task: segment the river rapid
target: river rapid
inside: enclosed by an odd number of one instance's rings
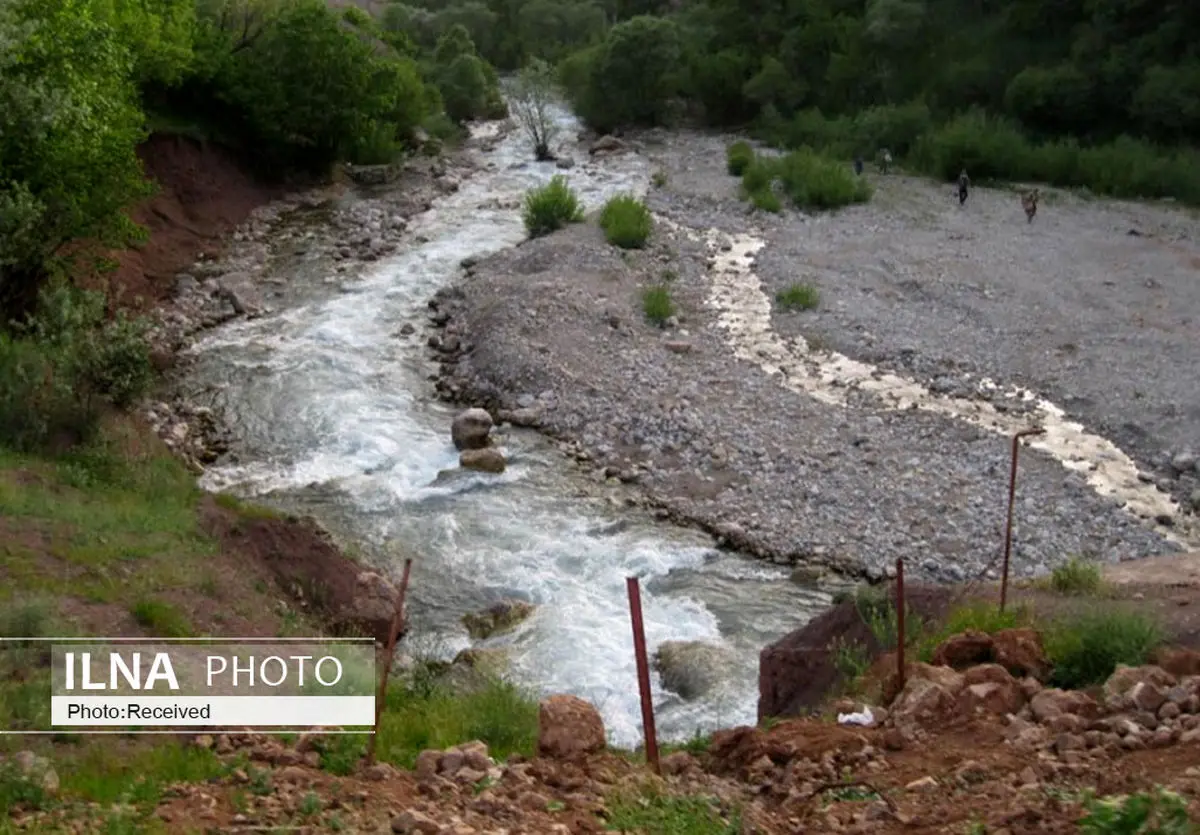
[[[278,311],[211,330],[194,348],[187,386],[211,389],[238,437],[235,457],[208,470],[202,484],[313,516],[370,563],[397,577],[405,556],[415,557],[409,599],[415,637],[407,651],[447,658],[471,644],[460,617],[510,596],[537,603],[536,613],[513,632],[478,645],[504,647],[514,679],[542,693],[567,692],[590,700],[602,712],[612,744],[633,747],[641,741],[640,714],[625,577],[640,576],[649,651],[665,640],[702,640],[727,646],[736,658],[723,687],[688,703],[654,685],[659,733],[669,739],[756,720],[758,650],[804,622],[829,602],[828,594],[791,583],[784,569],[714,549],[710,537],[665,524],[626,504],[622,491],[587,478],[537,433],[507,428],[498,435],[510,468],[501,476],[456,472],[457,456],[448,431],[455,410],[437,400],[429,377],[435,369],[424,343],[428,299],[461,275],[460,262],[517,245],[525,236],[519,202],[525,191],[564,173],[590,212],[618,192],[646,193],[651,173],[645,158],[632,153],[593,159],[572,142],[566,150],[579,163],[570,171],[531,161],[528,143],[518,130],[502,134],[493,124],[478,126],[468,147],[477,168],[458,188],[413,220],[396,253],[342,282],[328,265],[298,255],[273,260],[270,272],[288,287]],[[558,114],[564,136],[574,137],[578,125],[566,112]],[[319,217],[295,220],[312,226],[301,235],[322,235]],[[409,322],[417,328],[412,337],[398,338]]]

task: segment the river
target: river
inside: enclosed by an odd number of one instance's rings
[[[787,570],[714,549],[710,537],[657,521],[620,501],[620,491],[587,478],[536,432],[506,430],[501,444],[511,464],[503,476],[443,473],[458,466],[448,427],[456,410],[436,400],[429,376],[434,369],[421,335],[431,295],[460,276],[460,261],[514,246],[525,237],[519,208],[508,208],[528,190],[564,172],[590,211],[618,192],[646,193],[651,172],[644,158],[629,153],[592,161],[576,148],[579,164],[566,173],[549,163],[535,163],[519,130],[481,144],[497,127],[483,124],[470,144],[479,171],[413,221],[398,252],[343,283],[301,257],[277,259],[270,269],[288,284],[287,302],[265,317],[237,321],[210,332],[192,349],[196,359],[188,383],[215,387],[219,404],[238,434],[236,463],[217,464],[205,474],[203,485],[312,515],[369,562],[396,576],[405,556],[415,557],[409,600],[415,636],[411,650],[444,658],[471,644],[459,618],[508,596],[538,603],[536,614],[513,632],[482,644],[506,648],[513,678],[541,693],[566,692],[586,698],[601,710],[613,744],[632,748],[641,741],[640,714],[625,578],[640,576],[649,651],[665,640],[703,640],[726,645],[737,657],[724,687],[688,703],[654,685],[658,729],[664,740],[756,720],[758,650],[805,621],[830,602],[827,594],[789,582]],[[567,113],[558,114],[565,136],[579,129]],[[414,338],[396,338],[405,322],[418,326]]]

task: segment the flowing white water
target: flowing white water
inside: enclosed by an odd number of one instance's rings
[[[790,584],[780,569],[712,552],[709,538],[635,518],[619,518],[609,502],[587,500],[556,452],[534,433],[510,432],[503,437],[511,468],[501,477],[474,474],[439,480],[439,472],[457,467],[457,455],[448,437],[452,410],[434,400],[426,377],[432,369],[420,340],[394,338],[403,322],[422,322],[430,296],[458,275],[460,261],[514,246],[525,236],[518,209],[500,209],[559,172],[552,164],[534,164],[522,136],[514,133],[482,157],[485,167],[413,224],[408,248],[340,288],[341,294],[214,331],[196,347],[196,377],[221,383],[219,399],[243,438],[239,464],[215,468],[206,475],[206,487],[270,497],[278,503],[307,510],[394,570],[401,554],[416,556],[411,593],[415,619],[437,634],[447,655],[469,643],[458,617],[504,596],[521,596],[541,605],[516,632],[495,641],[508,649],[514,676],[547,692],[570,692],[590,699],[602,710],[613,743],[633,746],[640,738],[640,716],[625,583],[626,575],[641,576],[647,637],[651,651],[664,639],[698,639],[727,644],[738,656],[727,688],[690,704],[657,690],[660,731],[670,737],[756,719],[758,648],[806,619],[829,598]],[[644,193],[650,172],[643,158],[631,155],[576,167],[568,177],[590,210],[618,191]],[[563,128],[573,133],[574,122],[563,115]]]
[[[954,418],[1006,436],[1035,426],[1045,433],[1029,439],[1029,445],[1049,454],[1067,468],[1080,473],[1098,494],[1118,500],[1127,510],[1155,527],[1164,537],[1184,547],[1200,545],[1200,533],[1188,525],[1171,496],[1139,478],[1136,463],[1115,444],[1067,418],[1063,409],[1029,391],[1012,387],[1005,392],[1033,404],[1035,417],[1018,417],[1000,412],[990,402],[936,394],[921,384],[835,352],[811,350],[802,337],[789,342],[778,335],[771,325],[772,304],[753,269],[754,256],[766,245],[764,240],[747,234],[729,235],[715,229],[704,232],[682,230],[705,241],[712,256],[710,303],[736,355],[776,377],[789,388],[832,405],[846,405],[850,391],[870,392],[887,408],[897,410],[916,408]],[[1156,520],[1163,515],[1174,518],[1181,527],[1163,525]],[[985,379],[982,389],[999,390],[995,383]]]

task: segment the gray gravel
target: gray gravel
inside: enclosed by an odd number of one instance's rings
[[[605,243],[598,228],[583,224],[475,264],[453,293],[443,294],[435,319],[445,325],[441,390],[447,398],[518,411],[513,417],[569,441],[577,456],[597,461],[597,474],[642,484],[651,501],[741,547],[780,562],[815,562],[879,576],[901,555],[919,576],[950,582],[973,577],[994,563],[1002,547],[1009,457],[1008,440],[934,414],[878,410],[867,397],[850,409],[832,408],[786,389],[731,353],[705,301],[709,288],[703,247],[659,227],[649,250],[624,254]],[[1093,210],[1096,240],[1120,213],[1141,212],[1161,219],[1141,229],[1161,235],[1170,214],[1149,209],[1047,200],[1030,230],[1014,194],[975,189],[962,218],[936,204],[946,190],[896,176],[879,191],[878,204],[816,219],[749,214],[723,169],[724,138],[659,136],[642,146],[667,175],[668,183],[649,197],[652,209],[690,227],[765,232],[769,242],[757,269],[773,290],[795,280],[818,283],[825,301],[816,314],[776,313],[774,326],[783,334],[815,335],[852,357],[876,362],[952,388],[967,370],[1030,386],[1061,402],[1074,366],[1045,360],[1052,346],[1070,341],[1080,346],[1074,363],[1098,365],[1097,346],[1110,342],[1104,380],[1081,373],[1076,395],[1105,406],[1093,415],[1079,401],[1066,401],[1089,425],[1142,424],[1151,456],[1180,451],[1196,428],[1196,370],[1185,364],[1182,328],[1159,325],[1159,349],[1140,347],[1133,324],[1095,324],[1104,310],[1179,323],[1188,309],[1158,310],[1132,291],[1098,302],[1082,288],[1083,258],[1053,247],[1069,238],[1058,215],[1070,204],[1079,229]],[[1178,550],[1047,456],[1028,449],[1023,455],[1014,554],[1016,572],[1034,575],[1076,553],[1113,561]],[[644,321],[640,307],[641,288],[669,272],[679,320],[664,331]],[[1002,279],[983,276],[964,265],[970,252],[977,264],[1043,300],[1019,304]],[[1152,419],[1170,402],[1183,412],[1190,401],[1193,417]],[[1118,392],[1140,388],[1148,390],[1128,414]],[[1110,246],[1158,246],[1119,231]],[[1058,291],[1051,256],[1072,268]],[[1164,266],[1161,287],[1182,285],[1182,269],[1169,280]],[[1051,320],[1073,323],[1048,334]],[[1191,475],[1171,482],[1186,491]],[[1080,240],[1080,250],[1101,248]]]

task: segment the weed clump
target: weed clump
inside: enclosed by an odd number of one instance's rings
[[[1051,684],[1064,689],[1077,689],[1106,681],[1118,664],[1137,666],[1146,663],[1150,654],[1163,640],[1163,632],[1156,622],[1139,613],[1116,610],[1091,612],[1076,618],[1065,619],[1051,625],[1043,635],[1046,654],[1053,665]]]
[[[1060,594],[1081,596],[1094,595],[1101,590],[1103,583],[1100,568],[1097,564],[1078,558],[1072,558],[1067,562],[1055,568],[1050,576],[1049,583],[1052,590]]]
[[[748,142],[743,140],[732,143],[727,149],[726,155],[727,163],[727,170],[730,175],[740,177],[756,158],[754,150]]]
[[[631,195],[618,195],[609,200],[603,208],[599,218],[599,223],[604,232],[608,242],[623,249],[639,249],[644,247],[652,230],[652,221],[650,213],[644,203]]]
[[[787,310],[814,310],[820,305],[820,295],[818,290],[814,285],[803,283],[793,283],[777,293],[776,299],[780,306]]]
[[[571,223],[581,222],[583,218],[583,208],[575,192],[571,189],[563,176],[555,175],[547,185],[530,190],[525,196],[523,210],[523,222],[530,237],[544,236],[560,229]]]
[[[668,287],[662,284],[644,288],[642,295],[642,302],[643,312],[647,320],[660,327],[664,326],[667,321],[674,313],[674,304]]]

